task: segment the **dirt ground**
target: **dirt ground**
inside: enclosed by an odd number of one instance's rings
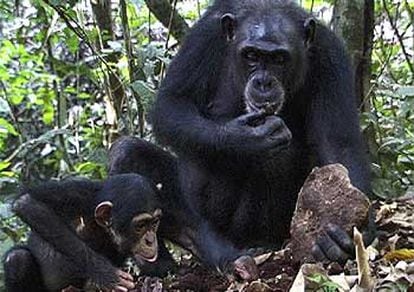
[[[378,236],[373,245],[367,249],[372,279],[375,286],[371,291],[414,291],[414,196],[387,202],[374,202],[378,232]],[[200,265],[189,257],[181,261],[179,270],[176,274],[163,279],[146,277],[139,277],[137,281],[137,287],[135,291],[143,291],[147,292],[160,291],[242,291],[246,292],[263,291],[289,291],[300,269],[300,264],[292,261],[292,252],[288,250],[270,252],[260,257],[259,269],[260,273],[258,280],[251,283],[231,282],[225,277]],[[358,273],[357,264],[355,260],[350,260],[344,268],[336,264],[325,266],[326,275],[337,275],[343,273],[356,280]],[[351,291],[346,289],[336,291]],[[325,291],[325,290],[311,290],[310,291]]]

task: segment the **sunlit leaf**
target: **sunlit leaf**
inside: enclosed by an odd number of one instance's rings
[[[11,111],[9,106],[6,100],[0,97],[0,113],[10,113]]]
[[[2,130],[9,134],[16,136],[20,135],[18,133],[15,129],[13,125],[5,119],[4,118],[0,118],[0,131]]]
[[[387,253],[384,257],[387,261],[398,260],[407,261],[414,260],[414,249],[400,249],[398,250],[392,251]]]
[[[8,162],[1,161],[0,164],[0,171],[1,171],[5,169],[11,165],[11,164],[12,163]]]
[[[396,93],[402,96],[414,96],[414,86],[401,86],[398,88]]]

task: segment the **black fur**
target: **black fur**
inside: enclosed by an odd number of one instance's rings
[[[150,178],[160,189],[157,193],[162,206],[163,214],[159,232],[161,240],[166,239],[187,249],[200,258],[207,264],[213,267],[217,267],[224,272],[230,273],[234,272],[232,263],[241,253],[231,243],[226,241],[212,231],[209,225],[197,214],[190,208],[180,194],[180,189],[177,169],[179,167],[177,158],[158,147],[141,139],[132,137],[121,137],[112,146],[109,155],[109,173],[112,175],[118,175],[124,173],[138,173],[143,176]],[[165,248],[161,246],[160,260],[155,264],[155,268],[147,265],[148,270],[161,270],[166,268],[165,262],[168,262],[169,254]],[[166,264],[169,268],[172,265]]]
[[[144,212],[152,212],[159,207],[153,185],[146,179],[136,174],[125,174],[111,177],[104,182],[92,181],[85,179],[70,179],[59,182],[50,182],[26,189],[14,203],[13,208],[17,215],[31,227],[32,231],[26,246],[12,248],[7,254],[3,262],[5,270],[5,279],[7,291],[13,292],[34,291],[58,291],[69,286],[82,288],[88,280],[98,287],[114,288],[118,284],[117,267],[121,266],[127,257],[132,255],[130,251],[122,248],[118,239],[128,238],[131,232],[130,224],[133,217]],[[96,224],[94,214],[96,205],[105,201],[112,201],[112,223],[111,228],[117,232],[117,240],[106,230]],[[85,224],[83,229],[78,229],[80,217]]]
[[[357,107],[351,66],[343,44],[330,30],[318,22],[311,41],[307,40],[310,31],[304,26],[312,16],[289,1],[264,0],[222,1],[217,0],[189,33],[179,52],[171,64],[161,87],[151,115],[154,133],[160,144],[171,147],[178,157],[178,177],[180,190],[190,209],[207,221],[222,236],[241,248],[260,246],[280,246],[289,235],[289,226],[299,190],[312,167],[339,162],[348,168],[353,184],[369,194],[370,188],[369,169],[359,128]],[[295,63],[285,71],[286,100],[278,117],[265,117],[262,121],[265,127],[284,123],[291,132],[291,136],[277,137],[290,142],[288,147],[280,148],[276,145],[271,145],[266,134],[254,132],[251,125],[239,126],[236,120],[246,114],[243,97],[245,86],[240,80],[240,75],[245,73],[234,69],[237,63],[235,50],[245,32],[241,30],[248,24],[261,19],[271,19],[270,25],[280,26],[279,35],[289,39]],[[235,40],[229,40],[222,32],[220,20],[225,13],[232,13],[237,21]]]

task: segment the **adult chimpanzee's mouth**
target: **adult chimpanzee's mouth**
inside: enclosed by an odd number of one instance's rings
[[[267,113],[268,114],[274,114],[279,112],[283,104],[283,102],[277,101],[273,102],[269,102],[259,103],[252,101],[252,99],[248,97],[245,98],[247,110],[249,112],[256,112],[263,111]]]
[[[252,102],[250,98],[245,98],[246,105],[248,113],[249,112],[257,112],[261,110],[261,108],[254,103]]]
[[[158,253],[156,253],[152,255],[145,255],[141,253],[142,254],[136,254],[135,256],[136,260],[140,261],[141,260],[148,262],[150,262],[151,263],[156,261],[158,257]]]
[[[247,112],[263,112],[268,115],[277,114],[281,109],[284,103],[285,99],[285,91],[281,88],[275,89],[265,93],[258,92],[250,86],[246,86],[244,96],[244,100]]]

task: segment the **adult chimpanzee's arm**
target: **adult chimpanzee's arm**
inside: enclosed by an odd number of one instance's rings
[[[242,96],[232,90],[225,93],[218,88],[223,83],[230,87],[233,79],[225,74],[225,69],[236,60],[232,56],[228,56],[226,36],[223,34],[220,20],[221,14],[212,10],[207,12],[199,22],[193,27],[182,46],[179,52],[170,65],[166,77],[161,86],[150,117],[153,125],[154,133],[161,143],[173,147],[174,151],[190,154],[207,155],[221,153],[234,155],[255,154],[287,144],[291,134],[281,119],[277,117],[264,117],[264,113],[253,113],[237,117],[240,111]],[[226,106],[230,110],[236,110],[226,119],[216,120],[208,114],[209,102],[214,99],[224,102],[240,98],[239,104]],[[261,119],[261,123],[256,122]]]
[[[255,280],[258,276],[258,270],[253,258],[247,255],[240,250],[234,247],[232,243],[224,239],[212,229],[208,223],[199,216],[190,210],[185,204],[181,203],[180,206],[176,206],[167,211],[164,220],[161,224],[161,236],[189,250],[206,264],[221,271],[228,276],[237,276],[245,280]]]
[[[326,28],[319,26],[317,30],[315,43],[310,47],[309,52],[311,59],[308,86],[312,95],[307,117],[307,137],[317,159],[319,166],[338,162],[347,167],[352,184],[368,194],[370,193],[370,184],[369,165],[365,156],[365,147],[360,133],[357,104],[354,87],[354,78],[351,65],[345,51],[343,44]],[[326,235],[319,237],[313,249],[313,253],[316,259],[343,262],[353,254],[354,247],[351,238],[338,226],[331,224],[325,227]],[[371,242],[375,235],[375,225],[371,217],[365,232],[367,242]]]
[[[370,183],[369,166],[365,154],[366,150],[360,133],[357,103],[354,86],[354,78],[351,65],[345,51],[343,44],[326,28],[318,26],[314,45],[310,49],[311,63],[309,75],[309,88],[308,92],[313,94],[307,118],[308,127],[307,132],[308,140],[314,149],[319,165],[324,165],[338,162],[347,167],[352,183],[366,193],[370,193]]]
[[[107,259],[90,249],[74,232],[69,226],[68,223],[59,216],[47,205],[32,198],[30,194],[24,194],[15,201],[13,208],[18,216],[31,227],[32,231],[37,233],[43,239],[53,246],[54,249],[65,256],[73,262],[85,278],[89,278],[92,282],[100,287],[114,287],[118,281],[117,270]],[[57,194],[47,194],[52,196]]]
[[[226,122],[218,122],[207,118],[202,115],[192,100],[173,96],[160,95],[153,111],[152,120],[155,134],[163,144],[171,146],[178,152],[182,152],[203,155],[215,154],[219,153],[236,155],[251,154],[256,154],[264,151],[286,146],[289,142],[291,138],[291,134],[289,130],[285,125],[283,120],[275,116],[264,116],[264,113],[252,113],[246,114]],[[260,120],[263,122],[255,123]]]

